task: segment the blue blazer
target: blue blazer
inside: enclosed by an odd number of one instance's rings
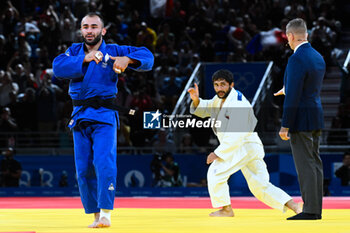
[[[325,63],[323,58],[316,50],[311,47],[310,43],[305,43],[299,47],[293,55],[289,59],[284,75],[285,97],[283,109],[282,127],[289,128],[290,132],[319,130],[324,127],[323,111],[320,98],[321,88],[325,72]]]

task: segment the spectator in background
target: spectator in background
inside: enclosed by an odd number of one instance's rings
[[[152,28],[148,27],[146,22],[142,22],[141,25],[141,29],[137,35],[137,39],[136,44],[138,46],[143,46],[147,47],[150,51],[154,52],[157,42],[157,35],[155,31]]]
[[[10,72],[5,72],[1,70],[0,71],[0,106],[5,106],[11,102],[10,97],[10,93],[13,92],[17,94],[19,89],[19,88],[18,84],[12,81],[12,77]]]
[[[37,109],[38,123],[38,127],[39,131],[51,131],[55,130],[55,127],[57,119],[56,100],[56,96],[55,91],[50,85],[51,81],[48,81],[47,76],[44,76],[43,82],[41,87],[39,89],[36,94]]]
[[[187,133],[182,136],[180,147],[180,153],[187,154],[194,154],[198,152],[198,148],[196,144],[193,142],[192,135],[188,133]]]
[[[13,81],[14,82],[18,84],[19,88],[18,92],[21,93],[21,92],[23,93],[25,89],[26,81],[26,76],[24,68],[22,64],[18,64],[15,66],[15,70],[12,70],[12,69],[9,65],[8,69],[11,73],[11,74]]]
[[[156,187],[160,186],[160,182],[162,178],[161,169],[161,165],[163,158],[162,154],[158,153],[155,153],[150,165],[150,167],[152,174],[152,187]]]
[[[228,54],[226,62],[243,62],[243,63],[247,62],[247,54],[245,50],[242,45],[237,45],[236,52],[231,52]]]
[[[2,109],[0,121],[0,131],[5,132],[12,132],[16,131],[18,127],[16,122],[14,118],[11,116],[11,112],[9,108],[7,107],[6,107]]]
[[[4,35],[8,35],[13,32],[15,31],[15,27],[18,21],[20,16],[18,10],[12,5],[11,1],[6,1],[2,15],[0,17],[0,22],[2,23],[3,27],[3,33]]]
[[[169,77],[164,78],[164,81],[163,86],[159,92],[163,99],[164,105],[166,109],[170,112],[171,112],[176,103],[181,92],[182,84],[182,79],[177,76],[178,74],[178,70],[173,67],[169,69]]]
[[[18,124],[21,131],[30,132],[37,131],[37,124],[38,120],[37,113],[36,108],[37,110],[37,103],[35,94],[35,90],[32,88],[27,88],[24,94],[19,95],[17,106],[16,120],[18,121]]]
[[[61,176],[59,182],[59,187],[68,187],[68,176],[66,171],[64,169],[61,174]]]
[[[45,46],[43,46],[36,49],[36,57],[37,58],[33,59],[34,65],[36,70],[40,69],[42,70],[46,70],[46,68],[52,67],[52,63],[50,58],[50,54],[47,47]],[[51,54],[52,56],[52,53]]]
[[[177,187],[182,186],[182,182],[180,174],[180,170],[179,166],[174,160],[172,153],[166,153],[163,155],[165,163],[161,163],[161,167],[164,172],[164,174],[162,178],[162,187]]]
[[[8,107],[4,107],[1,111],[1,107],[0,109],[0,133],[2,133],[2,135],[0,138],[0,148],[11,146],[9,147],[15,146],[16,142],[14,133],[18,130],[18,126],[14,117],[12,117],[10,108]]]
[[[158,37],[156,44],[157,50],[158,51],[160,47],[164,46],[172,48],[174,48],[175,42],[175,38],[174,34],[170,31],[170,27],[169,24],[165,23],[166,24],[162,25],[162,30]]]
[[[175,153],[176,149],[175,143],[170,139],[168,138],[168,134],[166,130],[163,128],[162,128],[158,131],[157,138],[153,144],[154,151],[157,153]]]
[[[59,24],[61,35],[62,43],[63,43],[69,46],[70,44],[74,42],[75,38],[75,27],[77,20],[73,14],[68,6],[65,6],[64,9],[63,14],[61,14]]]
[[[187,42],[183,42],[182,45],[178,55],[179,60],[178,64],[179,72],[180,70],[181,74],[185,74],[185,71],[186,67],[190,65],[193,59],[194,55],[189,43]],[[194,68],[190,71],[192,72],[195,67],[192,67]]]
[[[192,61],[187,65],[186,69],[190,69],[194,70],[197,65],[200,61],[200,58],[198,54],[196,53],[194,53],[192,59]]]
[[[75,14],[77,17],[79,21],[89,12],[89,4],[90,0],[77,0],[73,1],[75,2]]]
[[[18,37],[18,51],[20,56],[23,56],[30,57],[32,53],[32,49],[28,42],[27,42],[25,33],[23,32],[21,32]]]
[[[168,61],[166,57],[160,58],[159,54],[157,57],[158,62],[158,66],[154,69],[153,70],[153,75],[156,88],[159,90],[163,87],[164,83],[164,79],[169,75],[169,68]]]
[[[346,152],[345,152],[343,156],[343,164],[340,168],[336,170],[335,174],[340,180],[341,178],[341,185],[344,186],[349,186],[350,184],[350,151]]]
[[[11,54],[10,53],[9,48],[10,47],[6,46],[6,39],[4,35],[0,34],[0,69],[6,69],[7,64],[8,60],[8,58]]]
[[[211,62],[214,61],[215,52],[214,50],[214,46],[212,41],[212,37],[210,33],[206,33],[204,37],[204,41],[202,42],[200,47],[199,50],[200,57],[201,61],[207,62]]]
[[[0,132],[5,132],[6,134],[1,137],[0,144],[0,149],[1,147],[14,146],[15,144],[15,139],[13,133],[19,129],[15,120],[11,115],[11,113],[10,108],[6,107],[1,110],[0,123]]]
[[[21,176],[22,170],[21,164],[16,160],[13,157],[15,153],[13,148],[9,147],[2,153],[5,157],[5,158],[1,160],[1,187],[18,187],[19,185],[19,181]]]
[[[48,55],[49,54],[54,54],[56,50],[59,43],[59,41],[56,35],[60,35],[59,24],[59,20],[58,15],[55,8],[54,9],[53,5],[47,5],[49,6],[45,6],[45,9],[39,17],[39,28],[41,32],[40,35],[39,43],[40,47],[47,46]],[[50,66],[46,66],[51,68],[51,63],[50,62]]]
[[[153,186],[160,187],[177,187],[182,186],[182,182],[180,174],[180,169],[178,165],[174,160],[172,153],[167,152],[167,153],[162,154],[156,153],[151,163],[151,168],[153,175]]]
[[[8,95],[10,95],[10,100],[11,100],[9,104],[5,106],[9,108],[14,119],[16,119],[18,115],[18,100],[17,95],[13,92],[12,92]]]
[[[311,29],[310,37],[310,41],[313,47],[318,51],[325,57],[325,60],[328,64],[331,60],[331,54],[332,46],[335,41],[336,35],[327,25],[326,19],[323,17],[319,17],[317,21],[315,26]]]
[[[244,48],[246,44],[251,39],[250,35],[244,29],[243,19],[239,17],[240,21],[238,25],[238,26],[231,25],[228,30],[227,35],[228,38],[233,47],[236,48],[239,46],[244,46]]]

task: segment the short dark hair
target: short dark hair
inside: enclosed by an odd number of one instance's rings
[[[292,32],[298,34],[303,34],[307,33],[307,28],[306,23],[303,19],[299,18],[297,18],[288,22],[288,24],[286,26],[286,33]]]
[[[99,17],[102,24],[102,29],[104,26],[104,22],[103,18],[99,13],[95,12],[90,12],[86,14],[82,19],[86,17],[97,17],[95,16]]]
[[[221,69],[217,71],[212,75],[212,81],[214,84],[214,81],[220,80],[222,79],[226,81],[230,84],[234,82],[233,73],[226,69]]]

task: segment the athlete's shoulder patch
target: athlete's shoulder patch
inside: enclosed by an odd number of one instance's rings
[[[238,101],[242,101],[242,97],[243,95],[240,91],[236,90],[238,95],[237,98]]]

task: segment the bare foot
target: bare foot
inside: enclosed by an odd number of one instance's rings
[[[303,208],[303,203],[301,202],[297,203],[292,200],[288,201],[285,205],[287,205],[285,206],[292,210],[297,214],[301,213]]]
[[[110,221],[105,217],[103,217],[100,219],[99,220],[97,224],[97,228],[99,228],[110,227],[111,225]]]
[[[297,208],[295,212],[297,214],[301,213],[303,210],[303,204],[304,203],[300,202],[298,203],[297,204]]]
[[[97,228],[97,225],[99,221],[100,213],[94,213],[95,219],[93,223],[88,226],[88,228]]]
[[[229,205],[230,206],[225,206],[221,209],[217,211],[210,213],[209,216],[214,217],[234,217],[234,213],[231,206]]]

